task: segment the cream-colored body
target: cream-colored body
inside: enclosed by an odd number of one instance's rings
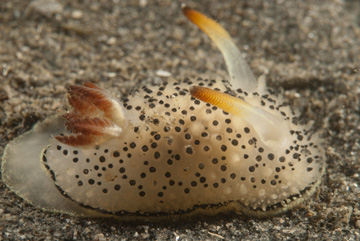
[[[2,165],[3,179],[8,186],[29,202],[46,209],[76,214],[98,216],[115,215],[121,217],[149,217],[186,215],[198,213],[212,214],[233,209],[249,215],[266,216],[281,213],[298,204],[307,196],[313,192],[319,183],[324,170],[323,155],[317,139],[308,133],[309,127],[295,123],[293,114],[280,98],[269,93],[263,82],[258,84],[238,51],[231,51],[235,46],[220,26],[195,11],[185,7],[184,14],[206,32],[217,44],[225,57],[231,77],[231,82],[198,79],[179,81],[172,80],[157,86],[147,86],[135,91],[120,103],[104,91],[88,84],[80,90],[85,92],[103,96],[111,107],[111,111],[94,101],[89,104],[95,106],[91,113],[82,110],[76,103],[77,99],[69,99],[76,110],[67,117],[67,127],[74,132],[75,137],[61,136],[55,139],[51,136],[64,133],[64,129],[48,122],[40,124],[31,133],[17,139],[6,148]],[[204,95],[190,94],[191,86],[202,86],[234,96],[240,101],[219,93],[220,102],[206,96],[219,94],[200,87]],[[29,158],[19,155],[15,150],[26,144]],[[30,168],[18,167],[25,161],[32,163]],[[42,137],[41,141],[31,145],[29,137],[36,139]],[[47,192],[39,197],[39,193],[46,187]],[[84,144],[84,137],[88,137],[91,142]],[[59,118],[52,120],[60,125]]]

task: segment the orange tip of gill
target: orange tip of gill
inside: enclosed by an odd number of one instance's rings
[[[238,116],[242,114],[243,114],[241,106],[245,107],[244,109],[249,106],[249,104],[241,99],[236,97],[231,96],[231,95],[214,90],[204,87],[197,86],[193,86],[190,90],[191,95],[196,98],[207,103],[209,103],[227,112]]]
[[[273,115],[273,114],[250,104],[242,99],[214,90],[204,87],[195,86],[190,89],[191,95],[196,98],[207,103],[209,103],[223,110],[224,111],[240,117],[245,121],[253,126],[256,131],[260,137],[264,141],[276,141],[277,144],[282,143],[287,141],[286,137],[286,133],[289,133],[289,126],[283,117]]]
[[[214,35],[218,35],[222,37],[222,38],[226,38],[231,40],[231,38],[228,33],[222,26],[212,19],[195,10],[194,10],[189,7],[183,4],[182,8],[183,14],[193,23],[197,26],[203,31],[211,37]]]

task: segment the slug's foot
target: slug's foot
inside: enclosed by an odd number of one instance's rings
[[[110,137],[119,137],[125,125],[123,110],[121,103],[105,91],[93,84],[86,81],[82,86],[76,85],[72,85],[68,87],[68,102],[73,107],[73,111],[64,115],[66,129],[72,133],[72,135],[57,136],[54,138],[63,143],[72,146],[86,146],[99,144]]]

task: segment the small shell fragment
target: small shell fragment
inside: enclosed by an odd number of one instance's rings
[[[167,71],[163,70],[157,70],[156,73],[157,76],[162,77],[170,77],[171,75],[171,73]]]

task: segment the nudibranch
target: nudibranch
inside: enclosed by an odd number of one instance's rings
[[[148,85],[135,90],[131,94],[119,101],[104,90],[91,83],[85,83],[81,86],[73,85],[68,87],[68,100],[72,108],[67,114],[50,118],[36,125],[34,129],[10,142],[5,149],[2,162],[2,178],[8,187],[34,206],[57,212],[86,216],[115,217],[122,219],[185,217],[196,214],[214,215],[220,212],[236,212],[255,217],[266,217],[282,213],[300,204],[316,190],[325,168],[323,151],[318,136],[310,131],[310,126],[299,123],[295,115],[281,97],[274,95],[262,79],[257,81],[228,33],[215,21],[186,6],[182,10],[186,17],[208,35],[216,44],[224,56],[230,77],[230,81],[221,81],[202,79],[169,80],[159,85]]]

